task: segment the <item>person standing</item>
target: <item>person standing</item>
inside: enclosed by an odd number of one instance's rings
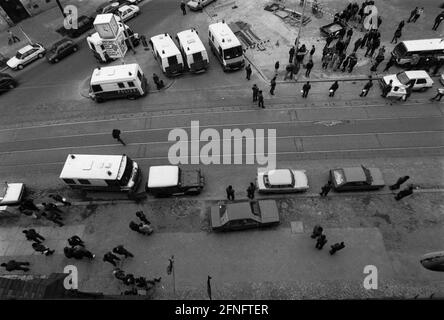
[[[227,199],[231,201],[234,201],[235,199],[235,191],[231,185],[229,185],[226,189]]]
[[[444,21],[444,11],[442,11],[435,19],[434,26],[433,24],[432,30],[436,31],[442,21],[443,19]]]
[[[115,268],[117,266],[116,261],[120,261],[120,258],[112,253],[110,252],[108,252],[104,255],[103,260],[104,262],[108,262],[112,264]]]
[[[246,71],[246,79],[249,80],[250,80],[250,79],[252,72],[251,66],[249,63],[245,69]]]
[[[395,45],[398,41],[398,40],[402,35],[401,29],[398,28],[395,32],[393,37],[390,43],[395,43]]]
[[[379,65],[384,59],[384,55],[378,54],[373,65],[370,70],[374,72],[376,72]]]
[[[121,131],[118,129],[113,129],[112,133],[112,137],[115,139],[123,145],[125,146],[126,145],[124,141],[121,139],[120,134],[121,136]]]
[[[342,52],[338,57],[336,65],[334,67],[334,71],[337,71],[341,66],[342,65],[346,58],[346,53],[344,52]]]
[[[381,96],[385,98],[386,96],[387,98],[388,93],[390,93],[393,87],[393,80],[390,80],[389,84],[384,87],[383,90],[382,94]]]
[[[76,247],[72,247],[72,257],[79,260],[83,259],[85,257],[90,258],[88,259],[92,260],[95,258],[95,255],[93,254],[88,250],[83,247],[79,246],[74,246]]]
[[[357,57],[355,53],[351,53],[350,56],[350,58],[348,66],[348,72],[351,73],[356,65],[358,60],[357,61]]]
[[[375,50],[379,48],[380,44],[380,38],[376,37],[378,38],[374,38],[371,42],[371,45],[370,56],[371,58],[374,54]]]
[[[278,60],[275,64],[275,76],[278,72],[278,70],[280,66],[279,62]]]
[[[415,7],[415,9],[411,11],[409,19],[408,18],[407,23],[410,23],[411,21],[415,16],[419,8],[417,7]]]
[[[125,249],[123,245],[118,245],[118,246],[112,249],[112,252],[119,255],[123,255],[126,258],[130,257],[134,257],[134,255],[126,249]]]
[[[302,95],[303,98],[307,98],[309,92],[311,88],[310,82],[308,81],[307,80],[306,84],[304,84],[302,91],[303,94]]]
[[[256,186],[255,185],[253,182],[250,182],[250,184],[248,188],[247,189],[247,195],[249,199],[254,199],[255,195]]]
[[[30,270],[28,267],[22,267],[24,266],[28,266],[31,264],[28,262],[21,262],[13,260],[11,260],[6,263],[2,263],[0,266],[4,267],[6,270],[6,271],[10,272],[18,270],[21,270],[26,272]]]
[[[417,9],[415,14],[412,20],[412,22],[414,22],[415,23],[422,13],[423,13],[424,9],[422,6],[421,8]]]
[[[143,212],[144,211],[138,211],[137,210],[136,215],[139,219],[141,221],[146,224],[151,224],[149,220],[148,220],[146,216]]]
[[[40,243],[43,241],[45,241],[45,238],[38,233],[35,229],[27,229],[29,230],[25,230],[21,231],[25,234],[27,240],[30,241],[37,242],[35,243]]]
[[[257,85],[255,83],[252,88],[253,94],[253,102],[256,102],[258,99],[258,95],[259,89]]]
[[[362,90],[361,95],[360,93],[360,97],[366,97],[369,91],[372,87],[373,85],[372,81],[372,77],[370,75],[369,80],[365,85]]]
[[[273,78],[270,83],[270,94],[273,95],[274,95],[274,93],[276,85],[276,76],[274,77]]]
[[[392,55],[390,59],[387,63],[383,71],[384,72],[388,71],[390,68],[390,67],[394,65],[396,61],[396,58]]]
[[[314,54],[316,50],[315,46],[313,44],[312,47],[309,54],[310,54],[310,58],[312,59]]]
[[[34,243],[33,242],[32,247],[36,252],[40,252],[41,254],[45,254],[47,256],[54,254],[55,250],[51,250],[47,247],[44,245],[40,243]]]
[[[398,29],[402,31],[403,28],[405,24],[404,20],[401,20],[397,28]]]
[[[289,63],[292,63],[294,58],[295,52],[296,51],[294,46],[292,46],[289,51]]]
[[[346,69],[351,60],[351,55],[349,55],[342,63],[342,67],[341,71],[344,72],[345,72]]]
[[[182,11],[183,15],[186,15],[186,5],[184,0],[182,0],[180,6],[180,7]]]
[[[333,97],[336,91],[339,87],[338,81],[335,81],[332,85],[329,90],[329,97]]]
[[[311,237],[312,238],[314,239],[317,238],[322,235],[323,231],[323,230],[322,226],[318,225],[315,225],[313,229],[313,231]]]
[[[9,37],[8,43],[10,44],[18,42],[20,42],[20,39],[10,30],[8,30],[8,39]]]
[[[395,200],[399,201],[400,200],[412,194],[413,194],[413,185],[409,185],[406,189],[402,190],[395,196]]]
[[[83,241],[79,236],[75,235],[66,240],[68,241],[68,243],[71,247],[80,246],[85,247],[85,245]]]
[[[290,78],[291,81],[293,78],[294,71],[295,67],[294,63],[289,63],[286,67],[286,73],[284,79],[285,81],[288,78]]]
[[[429,99],[432,101],[436,100],[437,101],[441,101],[441,99],[444,95],[444,88],[437,88],[437,94],[433,97]]]
[[[321,191],[320,196],[322,197],[326,197],[330,191],[331,189],[331,184],[329,181],[328,183],[324,185],[321,189]]]
[[[332,255],[336,253],[338,251],[344,248],[345,246],[344,242],[340,242],[342,243],[337,243],[331,246],[330,255]]]
[[[362,38],[359,38],[355,41],[354,46],[353,52],[357,52],[358,48],[360,47],[362,42]]]
[[[319,250],[322,250],[323,247],[327,242],[326,236],[323,234],[322,234],[317,238],[317,242],[315,247]]]
[[[332,52],[331,54],[330,52],[326,54],[323,58],[322,63],[323,61],[322,67],[323,69],[327,69],[330,62],[331,62],[332,58]]]
[[[306,71],[305,76],[308,78],[310,75],[310,73],[314,65],[313,61],[311,60],[313,59],[310,59],[307,64],[306,67]]]
[[[258,107],[265,108],[264,103],[264,99],[263,95],[262,90],[259,90],[258,95]]]
[[[404,176],[399,178],[398,179],[395,184],[392,185],[388,188],[391,190],[396,190],[400,188],[400,186],[408,180],[409,180],[410,177],[408,176]]]

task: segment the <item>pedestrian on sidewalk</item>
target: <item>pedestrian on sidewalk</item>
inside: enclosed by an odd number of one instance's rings
[[[121,136],[121,131],[118,129],[113,129],[112,133],[112,137],[115,139],[123,145],[125,146],[126,145],[124,141],[121,139],[120,134]]]
[[[344,72],[345,72],[346,69],[351,60],[351,55],[349,55],[342,63],[342,67],[341,71]]]
[[[322,197],[326,197],[330,191],[332,187],[331,184],[330,180],[329,182],[322,187],[321,190],[320,196]]]
[[[250,79],[252,72],[251,66],[249,63],[245,69],[246,71],[246,79],[249,80],[250,80]]]
[[[390,59],[387,63],[383,71],[384,72],[388,71],[391,67],[392,66],[395,64],[396,60],[397,59],[393,56],[392,55]]]
[[[443,19],[444,21],[444,11],[442,11],[435,19],[434,26],[433,24],[432,30],[436,31],[442,21]]]
[[[326,236],[323,234],[321,234],[317,239],[316,246],[315,246],[318,250],[322,250],[323,247],[327,242]]]
[[[279,74],[278,73],[278,70],[280,66],[280,65],[278,60],[275,64],[275,75]]]
[[[390,80],[388,85],[383,88],[382,92],[381,97],[387,97],[388,93],[390,93],[392,91],[393,85],[393,80]]]
[[[232,186],[233,185],[229,185],[226,189],[227,199],[233,201],[235,200],[235,191]]]
[[[398,29],[402,31],[403,28],[405,24],[404,20],[401,20],[397,28]]]
[[[140,223],[138,226],[139,230],[139,234],[140,233],[144,235],[151,235],[154,231],[152,227],[151,228],[151,223],[145,224],[147,223]]]
[[[353,52],[357,52],[357,51],[361,45],[362,41],[362,38],[359,38],[355,41],[354,46]]]
[[[30,270],[28,267],[22,267],[24,266],[28,266],[31,264],[28,262],[21,262],[13,260],[11,260],[6,263],[3,263],[0,265],[6,269],[6,271],[10,272],[18,270],[21,270],[26,272]]]
[[[30,241],[37,242],[35,243],[40,243],[43,241],[45,241],[45,238],[38,233],[35,229],[27,229],[29,230],[25,230],[21,231],[25,234],[27,240]]]
[[[413,88],[414,83],[412,83],[405,88],[406,92],[406,94],[398,99],[399,101],[404,100],[402,101],[407,101],[407,100],[410,96],[412,94]]]
[[[120,258],[112,253],[110,252],[108,252],[104,255],[103,260],[104,262],[108,262],[114,266],[116,267],[117,266],[116,261],[120,261]]]
[[[40,211],[39,209],[34,203],[32,199],[26,199],[20,204],[20,208],[21,207],[28,210],[36,211]]]
[[[76,247],[72,247],[72,257],[79,260],[83,259],[85,257],[90,258],[88,259],[92,260],[95,258],[95,255],[91,252],[83,247],[81,246],[74,246]]]
[[[414,7],[416,8],[411,11],[409,19],[408,18],[407,23],[410,23],[411,21],[415,16],[419,8],[418,7]]]
[[[249,199],[254,199],[255,195],[256,186],[255,185],[253,182],[250,182],[250,184],[248,188],[247,189],[247,195]]]
[[[384,55],[381,55],[379,53],[375,59],[374,63],[371,68],[370,70],[374,72],[376,72],[379,65],[384,59]]]
[[[125,249],[123,245],[118,245],[118,246],[112,249],[112,252],[119,255],[123,255],[126,258],[130,257],[134,257],[134,255],[126,249]]]
[[[45,254],[47,256],[54,254],[55,250],[51,250],[47,247],[44,245],[40,243],[34,243],[33,242],[32,247],[36,252],[40,252],[41,254]]]
[[[274,95],[274,93],[276,85],[276,77],[277,76],[273,77],[270,83],[270,94],[273,95]]]
[[[256,102],[258,99],[258,95],[259,89],[257,85],[255,83],[252,88],[253,94],[253,102]]]
[[[306,84],[304,84],[302,91],[303,94],[302,95],[303,98],[307,98],[309,92],[311,88],[310,82],[308,80]]]
[[[182,0],[180,6],[180,7],[182,11],[183,15],[186,15],[186,5],[184,0]]]
[[[126,274],[123,280],[123,283],[128,286],[131,286],[135,284],[135,278],[133,274]]]
[[[341,66],[345,60],[346,58],[347,57],[345,52],[342,52],[338,57],[336,66],[334,66],[334,71],[337,71]]]
[[[330,52],[325,54],[322,60],[322,67],[323,69],[327,69],[332,59],[332,52],[331,54]]]
[[[414,21],[414,24],[423,12],[424,10],[424,8],[422,7],[417,10],[416,11],[416,12],[412,20],[413,23]]]
[[[410,177],[408,176],[404,176],[399,178],[398,179],[395,184],[392,185],[388,188],[391,190],[396,190],[400,188],[400,186],[408,180],[409,180]]]
[[[71,247],[80,246],[85,247],[85,245],[83,241],[79,236],[75,235],[67,239],[68,243]]]
[[[369,38],[370,32],[366,32],[362,38],[361,44],[360,45],[360,49],[364,49],[363,48],[368,45],[368,43],[370,40]]]
[[[296,51],[294,46],[292,46],[289,51],[289,63],[292,63],[294,58],[295,52]]]
[[[306,65],[306,71],[305,76],[308,78],[310,75],[310,73],[314,65],[313,61],[312,60],[311,58]]]
[[[263,95],[262,90],[259,90],[258,95],[258,107],[265,108],[264,103],[264,99]]]
[[[312,238],[314,239],[317,238],[322,235],[323,231],[323,230],[322,226],[318,225],[315,225],[313,229],[313,231],[311,237]]]
[[[340,242],[342,243],[335,243],[335,244],[331,246],[330,255],[332,255],[336,253],[338,251],[344,248],[345,246],[344,242]]]
[[[369,81],[366,83],[361,92],[360,97],[366,97],[369,91],[372,87],[373,85],[372,78],[373,77],[369,76]]]
[[[393,37],[390,43],[395,43],[395,44],[397,43],[399,38],[402,36],[402,32],[401,29],[397,29],[395,32]]]
[[[314,54],[316,50],[315,46],[313,44],[312,47],[309,53],[310,54],[310,58],[312,59]]]
[[[60,227],[64,226],[63,222],[61,221],[62,219],[60,215],[58,213],[49,211],[46,211],[42,213],[42,217],[43,215],[47,220],[51,221],[56,224]]]
[[[412,194],[413,194],[413,185],[409,185],[406,189],[402,190],[395,196],[395,200],[399,201],[400,200]]]
[[[42,203],[42,205],[45,211],[48,211],[53,212],[59,214],[64,212],[60,209],[53,203],[47,202],[49,203]]]
[[[13,43],[20,42],[20,40],[10,29],[6,32],[8,32],[8,44],[11,45]]]
[[[441,99],[444,95],[444,88],[437,88],[437,94],[433,97],[429,99],[432,101],[441,101]]]
[[[286,73],[284,77],[284,81],[285,80],[289,77],[291,81],[293,78],[293,77],[295,66],[293,63],[291,63],[286,66]]]
[[[118,268],[115,268],[112,273],[113,273],[114,277],[119,280],[123,282],[125,278],[125,273],[122,269]]]
[[[50,194],[49,197],[60,203],[64,204],[66,206],[71,206],[71,202],[67,201],[68,200],[60,195],[56,194]]]
[[[136,215],[139,219],[142,222],[146,224],[151,224],[149,220],[148,220],[146,216],[143,212],[144,211],[138,211],[137,210]]]
[[[339,87],[338,81],[335,81],[332,85],[329,90],[329,97],[333,97],[336,91]]]

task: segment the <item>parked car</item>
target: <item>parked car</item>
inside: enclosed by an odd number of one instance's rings
[[[53,44],[49,50],[46,56],[48,62],[52,63],[56,63],[67,56],[77,51],[78,49],[78,45],[71,40],[66,38],[63,39]]]
[[[10,75],[6,73],[0,73],[0,92],[4,92],[14,88],[17,86],[17,81]]]
[[[324,37],[332,36],[335,38],[337,38],[342,31],[342,30],[347,28],[346,24],[340,21],[338,21],[323,26],[321,27],[320,28],[321,35],[326,36]]]
[[[419,90],[423,91],[433,86],[433,81],[426,71],[422,70],[416,70],[412,71],[406,71],[400,72],[396,74],[387,75],[380,79],[380,83],[382,87],[387,86],[391,79],[393,82],[393,86],[401,87],[402,88],[406,88],[412,84],[413,84],[413,90]]]
[[[257,184],[258,192],[263,193],[278,193],[301,192],[308,190],[308,179],[305,170],[282,169],[266,170],[259,168],[257,175]]]
[[[204,9],[202,8],[217,0],[192,0],[188,2],[187,5],[190,9],[191,10],[196,11]]]
[[[108,2],[110,3],[104,3],[97,7],[96,12],[98,14],[115,13],[120,6],[121,5],[119,2],[113,1]]]
[[[20,70],[24,68],[24,66],[44,56],[47,50],[39,43],[27,45],[19,50],[18,51],[15,56],[11,58],[7,61],[7,65],[14,70]]]
[[[117,15],[119,17],[118,21],[120,21],[120,18],[125,22],[135,17],[140,13],[140,9],[138,6],[134,5],[124,5],[120,7],[119,7],[116,13],[114,14]]]
[[[257,201],[250,201],[244,202],[223,204],[211,207],[211,226],[214,231],[230,231],[273,226],[279,224],[280,222],[277,204],[274,200],[261,200]]]
[[[2,187],[0,187],[0,204],[1,206],[6,205],[16,205],[20,203],[23,197],[25,190],[25,185],[22,183],[8,183],[6,181]]]
[[[339,168],[330,170],[330,180],[335,191],[358,191],[375,190],[383,188],[385,184],[381,171],[377,168],[368,168],[364,166],[358,167],[351,167]]]
[[[94,18],[87,16],[83,15],[78,18],[77,24],[78,24],[76,29],[67,29],[65,34],[71,38],[75,38],[78,37],[83,34],[89,30],[93,28]]]

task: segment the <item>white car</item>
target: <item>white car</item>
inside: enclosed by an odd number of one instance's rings
[[[5,184],[1,187],[0,188],[0,204],[1,206],[6,205],[10,205],[19,204],[22,199],[24,193],[25,187],[26,186],[22,183],[9,183],[5,182]]]
[[[259,193],[279,193],[302,192],[309,190],[308,179],[305,170],[281,169],[266,170],[259,167],[257,175],[257,187]]]
[[[20,70],[24,68],[24,66],[38,59],[42,58],[46,54],[46,50],[41,44],[35,43],[36,44],[31,44],[24,47],[19,50],[14,57],[10,58],[7,62],[7,64],[11,69],[16,70]]]
[[[426,71],[422,70],[416,70],[412,71],[405,71],[390,75],[384,76],[381,81],[381,84],[383,87],[388,85],[390,80],[394,80],[392,86],[395,87],[406,88],[413,84],[413,90],[425,90],[433,86],[433,81]]]
[[[188,2],[187,5],[190,9],[191,10],[196,11],[204,9],[202,8],[217,0],[192,0]]]
[[[119,17],[118,21],[120,21],[120,18],[125,22],[135,17],[140,13],[140,9],[138,6],[134,5],[122,5],[115,14],[116,15]]]

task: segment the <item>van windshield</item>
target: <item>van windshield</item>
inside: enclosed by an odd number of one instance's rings
[[[119,183],[121,186],[125,186],[128,185],[129,182],[132,174],[133,166],[133,161],[128,157],[126,157],[126,164],[124,170],[124,171],[120,180]]]
[[[238,46],[234,47],[227,49],[223,51],[224,55],[224,59],[231,59],[242,56],[243,53],[242,46]]]
[[[399,57],[404,57],[406,55],[407,51],[407,49],[404,43],[398,43],[400,44],[396,45],[393,51],[396,56]]]

